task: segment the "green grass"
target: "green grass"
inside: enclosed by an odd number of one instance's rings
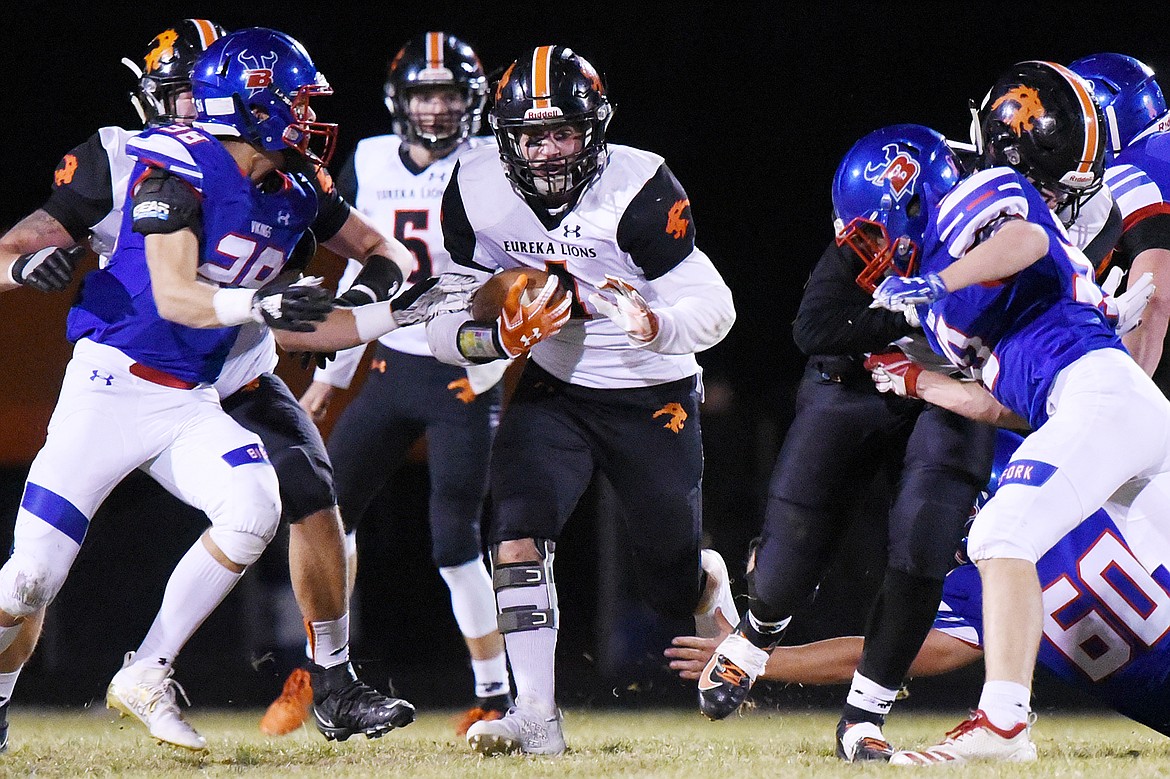
[[[415,724],[373,742],[359,737],[342,744],[327,742],[309,728],[280,739],[265,738],[256,728],[259,712],[194,710],[189,718],[209,740],[210,750],[202,755],[159,745],[139,727],[97,708],[12,712],[12,750],[0,758],[1,776],[73,777],[80,776],[173,777],[190,776],[306,777],[389,776],[430,777],[474,776],[478,779],[501,777],[805,777],[868,776],[890,771],[915,773],[919,769],[841,765],[832,755],[835,713],[759,712],[714,724],[693,713],[673,711],[609,712],[578,710],[565,712],[569,753],[557,759],[502,757],[479,759],[452,733],[452,712],[424,713]],[[979,777],[1154,777],[1170,775],[1170,740],[1119,716],[1043,716],[1034,732],[1041,756],[1039,763],[1022,766],[991,765],[933,769],[933,773]],[[965,715],[957,712],[952,716],[894,715],[886,733],[901,746],[931,744]]]

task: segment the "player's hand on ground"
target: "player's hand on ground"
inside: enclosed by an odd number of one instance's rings
[[[465,310],[469,307],[472,294],[480,285],[480,281],[470,275],[454,273],[446,273],[419,281],[391,301],[392,316],[397,324],[402,327],[428,321],[436,316]]]
[[[924,369],[900,351],[896,349],[888,352],[871,354],[864,362],[864,367],[871,372],[871,377],[879,392],[892,392],[901,397],[917,398],[917,379]]]
[[[921,277],[911,277],[891,276],[886,278],[873,293],[874,300],[870,308],[884,308],[894,311],[903,311],[908,307],[924,304],[928,305],[946,296],[950,292],[937,273],[929,273]]]
[[[716,609],[715,618],[720,634],[712,638],[704,638],[696,636],[678,636],[672,639],[672,646],[664,650],[664,656],[670,659],[669,667],[685,680],[697,680],[719,644],[733,631],[734,627],[726,618],[721,609]]]
[[[283,279],[272,282],[257,290],[253,299],[253,318],[275,329],[299,332],[313,332],[317,322],[324,321],[333,308],[332,292],[321,286],[323,279],[319,277],[304,277],[294,280]]]
[[[325,382],[313,381],[302,395],[298,402],[314,421],[319,422],[324,419],[335,390],[333,386]]]
[[[1114,323],[1116,333],[1120,336],[1127,334],[1140,325],[1146,307],[1156,289],[1153,279],[1153,274],[1149,272],[1143,273],[1122,295],[1114,296],[1125,273],[1121,268],[1114,266],[1110,271],[1101,287],[1105,295],[1102,305],[1107,318]]]
[[[28,286],[43,292],[55,292],[65,290],[70,284],[75,268],[85,253],[85,246],[78,245],[71,248],[48,247],[21,255],[15,259],[10,267],[10,274],[13,281],[24,286]]]
[[[606,274],[606,281],[599,289],[612,294],[613,297],[598,293],[590,295],[589,300],[596,308],[636,341],[646,343],[654,340],[658,333],[659,323],[658,317],[651,309],[641,294],[625,280]]]
[[[557,333],[570,318],[572,293],[567,291],[559,302],[553,303],[552,298],[560,286],[556,276],[550,276],[544,286],[532,301],[524,302],[524,296],[528,278],[522,274],[514,282],[507,292],[502,310],[497,322],[498,333],[500,344],[508,357],[515,358],[526,353],[539,342]]]

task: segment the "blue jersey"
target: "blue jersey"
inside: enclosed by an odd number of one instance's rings
[[[275,174],[262,189],[241,173],[236,163],[224,146],[201,129],[177,125],[147,130],[127,142],[126,153],[137,161],[130,177],[128,202],[136,186],[152,168],[164,170],[185,181],[199,195],[200,212],[198,280],[218,286],[257,288],[280,273],[297,241],[317,215],[317,193],[300,174]],[[125,208],[117,245],[107,267],[89,274],[67,319],[67,337],[73,342],[83,337],[115,347],[135,360],[188,381],[212,382],[217,378],[240,328],[192,328],[163,319],[156,308],[144,250],[145,236],[133,230],[134,209]]]
[[[974,247],[987,233],[987,229],[1003,218],[1020,218],[1044,228],[1050,241],[1047,254],[1009,280],[965,287],[932,304],[924,323],[934,349],[979,378],[1002,404],[1029,421],[1034,430],[1047,419],[1046,398],[1058,372],[1088,352],[1100,348],[1124,348],[1101,309],[1102,293],[1093,281],[1094,269],[1083,253],[1072,244],[1064,228],[1045,203],[1039,192],[1020,174],[1010,168],[993,168],[970,175],[943,198],[932,218],[924,242],[921,273],[940,272]]]
[[[1097,698],[1125,716],[1170,736],[1170,573],[1163,564],[1141,564],[1107,513],[1101,509],[1071,531],[1036,563],[1043,594],[1044,631],[1037,661],[1065,682]],[[968,563],[953,570],[948,576],[934,628],[974,645],[982,645],[982,592],[977,566]]]

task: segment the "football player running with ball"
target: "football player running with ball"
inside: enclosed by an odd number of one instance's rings
[[[698,416],[701,386],[695,353],[719,343],[734,322],[732,295],[708,257],[696,245],[689,198],[659,155],[605,142],[612,109],[600,76],[590,63],[568,47],[549,45],[527,50],[501,75],[489,119],[500,148],[475,149],[462,156],[443,197],[444,243],[456,263],[481,271],[531,267],[552,274],[542,291],[531,300],[522,299],[526,279],[516,279],[496,320],[476,321],[468,312],[434,318],[427,327],[433,354],[445,362],[468,365],[529,355],[492,448],[489,482],[494,514],[489,536],[499,621],[516,685],[517,703],[502,720],[476,722],[466,733],[470,747],[481,753],[561,754],[566,748],[554,692],[554,660],[559,616],[552,555],[562,528],[596,471],[610,479],[625,509],[629,543],[644,597],[661,613],[675,617],[695,616],[698,631],[713,636],[715,608],[735,616],[725,565],[716,552],[701,549],[701,479],[703,460]],[[566,295],[553,297],[559,283]]]

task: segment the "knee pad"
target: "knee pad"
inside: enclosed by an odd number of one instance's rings
[[[267,535],[259,535],[251,531],[242,531],[220,526],[210,528],[209,534],[211,539],[223,554],[232,562],[241,566],[249,566],[258,560],[273,537],[274,532]]]
[[[71,561],[57,561],[17,550],[0,570],[0,609],[15,617],[26,617],[52,602],[65,582]]]
[[[555,543],[546,539],[535,539],[540,560],[517,563],[497,563],[498,546],[492,549],[493,571],[492,579],[498,607],[497,624],[501,634],[545,628],[557,629],[559,625],[559,615],[553,570]]]
[[[318,511],[337,505],[337,495],[334,486],[331,466],[326,462],[320,462],[314,459],[301,447],[292,447],[273,459],[272,463],[278,477],[283,516],[287,522],[298,522]],[[352,529],[347,524],[346,529]]]
[[[496,605],[492,579],[479,556],[460,565],[439,568],[440,574],[447,584],[450,591],[453,614],[462,634],[469,638],[480,638],[497,630]]]

